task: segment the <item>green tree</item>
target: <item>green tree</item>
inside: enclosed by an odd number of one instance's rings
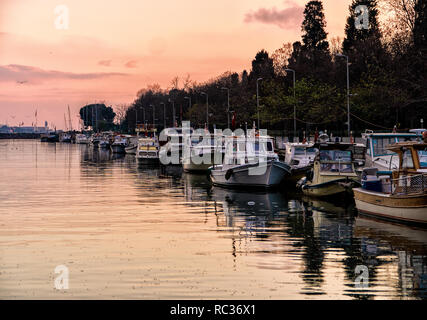
[[[104,104],[91,104],[85,106],[80,109],[80,118],[83,120],[86,127],[91,126],[95,130],[108,130],[113,128],[114,126],[113,122],[116,115],[112,107],[108,107]]]

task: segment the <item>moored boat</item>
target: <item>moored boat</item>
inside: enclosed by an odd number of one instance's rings
[[[158,163],[159,161],[159,145],[156,137],[152,137],[148,137],[138,139],[138,144],[136,156],[138,163],[143,164]]]
[[[274,151],[272,138],[258,136],[250,138],[247,136],[241,136],[237,137],[227,137],[225,141],[225,152],[224,163],[221,165],[215,165],[210,168],[210,177],[213,184],[225,187],[254,187],[269,188],[274,187],[280,184],[285,176],[290,174],[291,168],[286,164],[279,161],[278,156]]]
[[[126,153],[126,148],[129,144],[129,136],[122,135],[119,135],[115,136],[113,141],[111,145],[111,149],[113,153],[124,154]]]
[[[411,141],[415,141],[420,138],[418,134],[414,133],[398,133],[394,132],[390,133],[375,133],[369,129],[361,136],[366,145],[365,167],[376,167],[380,172],[388,174],[393,170],[399,169],[399,161],[397,155],[393,152],[387,149],[388,146],[399,142]]]
[[[207,132],[202,135],[192,135],[187,138],[185,142],[186,144],[182,158],[182,164],[184,172],[205,172],[209,170],[209,168],[217,162],[217,164],[222,164],[224,156],[223,137],[222,135],[211,134]]]
[[[401,222],[419,224],[427,227],[427,164],[426,160],[427,152],[427,144],[414,142],[400,142],[387,147],[387,149],[397,155],[399,168],[393,171],[391,175],[386,175],[376,168],[364,170],[362,178],[362,187],[354,189],[354,195],[357,209],[363,214],[372,215],[381,218],[393,220]]]
[[[89,144],[90,142],[90,138],[85,134],[76,134],[76,139],[75,137],[76,144]]]
[[[359,178],[354,168],[353,151],[353,143],[329,143],[318,143],[319,152],[315,159],[313,166],[313,170],[304,178],[299,181],[297,185],[301,188],[302,192],[307,195],[321,197],[331,196],[343,193],[351,193],[351,189],[355,186],[359,184]]]
[[[285,177],[285,180],[290,183],[295,183],[305,176],[312,168],[314,161],[316,155],[318,150],[314,147],[314,143],[309,143],[285,143],[284,156],[284,162],[291,167],[291,174]]]

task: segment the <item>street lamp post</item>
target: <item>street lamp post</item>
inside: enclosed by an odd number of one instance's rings
[[[145,108],[144,107],[140,107],[141,110],[142,108],[143,114],[143,122],[145,126]]]
[[[296,136],[296,103],[296,98],[295,81],[295,70],[291,69],[285,69],[286,72],[292,72],[293,74],[293,85],[294,103],[294,140]]]
[[[341,54],[337,54],[336,56],[346,58],[347,79],[347,115],[348,133],[348,137],[350,137],[350,97],[349,77],[349,57],[346,55]]]
[[[173,121],[172,126],[173,127],[175,127],[175,111],[174,100],[168,99],[169,102],[172,102],[173,110],[173,116],[172,123]]]
[[[166,127],[166,106],[164,102],[161,102],[160,105],[164,104],[163,105],[164,109],[164,116],[163,114],[164,118],[164,130]]]
[[[192,105],[191,101],[191,97],[187,97],[189,96],[185,97],[184,98],[184,99],[189,100],[189,107],[191,110]]]
[[[153,109],[153,127],[155,127],[155,105],[151,104],[150,105]]]
[[[209,111],[208,98],[208,94],[204,92],[201,92],[201,95],[205,95],[206,97],[206,118],[207,128],[209,131]]]
[[[260,128],[260,123],[259,106],[259,81],[263,79],[262,78],[258,78],[256,82],[257,104],[258,121],[258,131]]]
[[[229,120],[230,109],[229,88],[224,87],[220,89],[225,90],[227,90],[227,128],[230,128],[230,118]]]

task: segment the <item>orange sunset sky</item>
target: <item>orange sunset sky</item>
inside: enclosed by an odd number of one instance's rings
[[[0,124],[18,125],[18,121],[30,126],[35,120],[34,113],[37,108],[39,125],[47,121],[56,125],[58,129],[64,128],[64,114],[68,105],[70,106],[74,129],[78,123],[77,112],[84,104],[99,101],[113,106],[124,103],[130,103],[135,99],[137,91],[149,84],[158,83],[164,88],[168,87],[172,78],[176,76],[183,78],[188,74],[197,82],[204,82],[226,71],[240,72],[245,69],[250,70],[251,61],[259,50],[264,48],[271,53],[284,43],[300,40],[303,7],[308,0],[218,0],[212,1],[198,0],[0,0]],[[343,36],[350,0],[323,0],[329,37]],[[68,29],[56,29],[55,22],[58,17],[54,9],[59,5],[67,5],[69,16]]]

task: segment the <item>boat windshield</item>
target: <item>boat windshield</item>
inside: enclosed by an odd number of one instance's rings
[[[323,172],[332,172],[351,173],[353,172],[353,168],[351,160],[351,151],[333,150],[320,150],[320,170]]]
[[[427,168],[427,149],[423,150],[418,150],[418,155],[421,169],[422,168]]]
[[[294,153],[294,155],[307,155],[316,154],[317,150],[317,149],[312,147],[310,148],[296,147]]]
[[[268,141],[260,144],[259,141],[256,141],[254,144],[254,148],[255,152],[256,152],[260,151],[260,145],[262,146],[261,151],[267,151],[269,152],[273,151],[273,146],[271,141]]]
[[[387,149],[388,146],[394,144],[398,142],[412,141],[416,141],[417,137],[415,136],[391,136],[389,137],[377,137],[372,140],[373,148],[373,156],[395,155],[395,153]]]
[[[414,167],[414,165],[411,150],[409,149],[405,149],[403,153],[402,166],[403,169],[413,169]]]

